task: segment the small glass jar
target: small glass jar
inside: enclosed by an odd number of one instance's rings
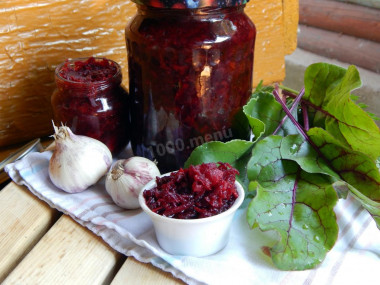
[[[88,136],[99,140],[105,144],[114,155],[119,153],[129,142],[128,132],[129,122],[129,115],[127,91],[121,86],[122,78],[121,67],[115,62],[108,59],[90,57],[92,58],[79,58],[68,60],[61,64],[56,68],[55,75],[56,88],[51,98],[55,124],[63,124],[69,127],[75,134]]]
[[[134,127],[131,133],[132,148],[135,154],[157,160],[159,169],[163,172],[171,171],[182,167],[194,148],[205,142],[216,140],[225,141],[237,138],[245,139],[249,138],[249,130],[246,124],[237,118],[242,107],[251,96],[255,37],[256,33],[255,26],[244,12],[246,0],[220,1],[163,1],[136,0],[138,12],[126,28],[126,40],[128,55],[129,77],[129,91],[131,98],[131,122]]]

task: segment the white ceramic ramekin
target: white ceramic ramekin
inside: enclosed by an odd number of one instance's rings
[[[185,255],[199,257],[213,254],[224,248],[228,242],[229,238],[229,233],[232,220],[235,213],[242,203],[244,199],[244,190],[239,182],[235,182],[239,196],[231,207],[224,212],[217,215],[205,218],[195,219],[175,219],[159,215],[150,210],[146,204],[143,196],[143,192],[156,186],[155,180],[148,183],[140,193],[139,198],[140,205],[144,212],[149,215],[153,223],[158,242],[162,249],[171,254],[176,255]]]

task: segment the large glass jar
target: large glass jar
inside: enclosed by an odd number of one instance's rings
[[[127,100],[127,93],[121,85],[122,78],[121,67],[115,62],[108,59],[90,57],[92,58],[79,58],[66,61],[57,67],[55,73],[56,88],[51,99],[55,124],[63,124],[69,127],[75,134],[88,136],[104,142],[113,154],[117,154],[126,146],[129,141],[128,133],[129,119],[129,112]]]
[[[254,52],[254,45],[256,34],[255,26],[244,12],[245,0],[223,1],[165,1],[154,1],[136,0],[138,12],[126,28],[126,37],[129,71],[129,91],[131,99],[131,120],[133,127],[131,138],[134,154],[156,160],[161,171],[165,172],[181,168],[193,149],[204,142],[215,140],[226,141],[236,138],[246,139],[250,132],[238,117],[242,107],[251,95]]]

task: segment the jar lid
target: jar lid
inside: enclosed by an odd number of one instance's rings
[[[153,7],[160,8],[183,9],[191,9],[211,7],[217,7],[222,8],[229,7],[238,6],[246,4],[250,0],[131,0],[137,4]]]

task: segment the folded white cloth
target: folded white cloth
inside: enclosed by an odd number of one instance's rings
[[[152,224],[147,215],[140,210],[125,210],[116,206],[105,190],[104,180],[83,192],[75,194],[68,194],[58,189],[51,183],[48,173],[48,164],[52,152],[31,153],[21,160],[6,166],[5,170],[16,183],[27,186],[33,194],[53,207],[69,215],[76,221],[104,239],[112,248],[128,256],[132,256],[143,262],[150,262],[155,266],[169,272],[189,284],[287,284],[291,285],[300,284],[379,284],[378,272],[380,264],[380,233],[371,217],[352,199],[340,200],[335,208],[340,229],[338,241],[320,266],[312,270],[298,271],[281,271],[274,267],[270,259],[262,250],[262,246],[272,246],[277,241],[277,235],[273,232],[264,233],[257,229],[251,230],[246,221],[246,203],[239,209],[234,219],[229,243],[223,250],[211,256],[199,258],[169,255],[160,248],[156,240]]]

